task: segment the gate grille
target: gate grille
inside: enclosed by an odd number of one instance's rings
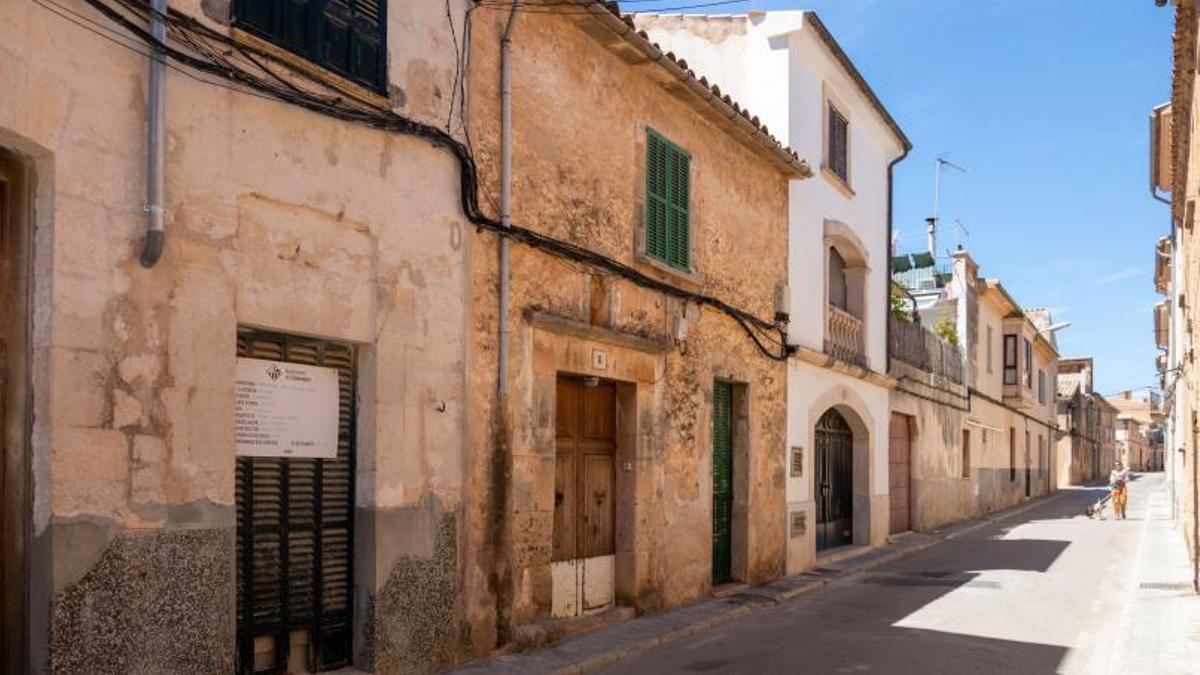
[[[293,632],[307,634],[307,668],[314,671],[343,667],[350,662],[352,631],[352,572],[355,399],[354,347],[348,345],[252,330],[238,330],[237,356],[335,368],[339,375],[339,423],[337,459],[237,457],[236,469],[238,648],[239,673],[287,672]],[[267,637],[274,645],[270,655],[256,655],[255,641]]]

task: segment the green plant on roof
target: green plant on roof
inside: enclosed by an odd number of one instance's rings
[[[903,322],[911,322],[913,319],[911,301],[907,295],[902,285],[894,281],[891,283],[891,291],[889,297],[889,302],[890,310],[896,319]]]
[[[959,346],[959,341],[956,323],[949,317],[944,316],[937,321],[932,328],[932,332],[940,338],[945,341],[956,347]]]

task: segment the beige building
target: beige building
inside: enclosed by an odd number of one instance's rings
[[[1060,359],[1057,386],[1058,413],[1060,432],[1057,443],[1058,453],[1057,486],[1081,485],[1106,478],[1120,456],[1117,446],[1116,435],[1118,410],[1104,397],[1094,391],[1094,360],[1088,357]]]
[[[1172,40],[1173,66],[1170,101],[1151,111],[1150,195],[1170,206],[1171,229],[1154,247],[1156,289],[1167,297],[1154,311],[1154,326],[1157,345],[1163,352],[1157,360],[1164,398],[1165,439],[1163,464],[1172,513],[1188,543],[1198,585],[1200,580],[1200,461],[1197,418],[1200,377],[1192,356],[1197,333],[1194,311],[1196,297],[1200,297],[1200,248],[1195,227],[1196,195],[1200,187],[1200,160],[1196,152],[1196,134],[1200,130],[1196,54],[1200,46],[1200,21],[1196,0],[1173,0],[1175,27]],[[1166,0],[1156,0],[1156,5],[1167,5]]]
[[[1138,471],[1158,471],[1162,469],[1161,401],[1157,392],[1148,392],[1135,396],[1133,392],[1126,390],[1108,400],[1117,411],[1116,427],[1117,456],[1129,467]]]
[[[892,513],[910,510],[912,530],[929,530],[951,522],[985,514],[1055,490],[1053,443],[1057,429],[1053,385],[1057,371],[1058,355],[1048,310],[1024,310],[996,279],[980,278],[977,264],[967,252],[959,250],[949,262],[939,263],[930,254],[900,255],[893,260],[894,278],[914,306],[906,311],[907,320],[894,320],[891,335],[892,375],[898,382],[892,393],[892,428],[890,436]],[[892,531],[903,531],[904,518],[895,516]]]
[[[467,2],[360,4],[352,34],[321,50],[304,36],[314,25],[283,25],[284,2],[172,0],[165,68],[149,66],[148,16],[139,3],[89,0],[55,11],[41,2],[0,2],[0,241],[3,413],[3,671],[220,673],[270,667],[296,672],[353,663],[382,672],[413,672],[450,659],[461,648],[457,566],[462,550],[468,299],[467,259],[473,230],[463,213],[456,148],[463,135],[441,131],[451,110],[457,60],[446,9],[460,32]],[[269,416],[253,407],[279,378],[290,388]],[[309,15],[332,39],[336,26]],[[272,419],[291,420],[282,435]]]
[[[471,345],[468,366],[468,494],[463,605],[465,639],[477,653],[560,633],[582,616],[622,607],[648,611],[691,601],[728,582],[763,582],[783,573],[788,531],[785,515],[786,335],[774,325],[785,326],[789,180],[807,177],[808,166],[770,136],[745,109],[631,29],[632,21],[595,2],[571,12],[479,12],[474,15],[469,98],[483,194],[504,197],[506,180],[512,180],[511,222],[522,228],[509,247],[506,285],[502,248],[492,234],[471,235]],[[512,84],[512,174],[504,176],[503,81]],[[500,38],[508,28],[512,46],[506,78]]]

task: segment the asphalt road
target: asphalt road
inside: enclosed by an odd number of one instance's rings
[[[608,668],[607,673],[981,673],[1130,672],[1129,662],[1118,670],[1121,625],[1129,624],[1129,608],[1144,554],[1140,545],[1149,527],[1150,502],[1160,496],[1161,474],[1143,474],[1131,483],[1128,521],[1115,521],[1107,508],[1104,521],[1083,517],[1085,505],[1096,500],[1104,490],[1076,489],[1009,519],[980,528],[886,567],[680,641],[665,645]],[[1162,662],[1145,661],[1144,672],[1200,672],[1200,663],[1163,668]]]

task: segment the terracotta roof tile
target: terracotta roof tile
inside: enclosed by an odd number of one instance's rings
[[[800,159],[796,151],[784,145],[770,133],[766,126],[762,124],[757,116],[752,117],[747,109],[743,108],[727,94],[723,94],[718,86],[710,85],[706,77],[697,74],[688,67],[686,60],[679,58],[671,51],[664,52],[659,44],[651,41],[646,31],[636,29],[633,15],[622,13],[618,2],[607,2],[603,0],[578,0],[581,5],[598,5],[602,7],[631,29],[624,37],[630,40],[637,40],[661,53],[687,77],[700,85],[750,124],[762,138],[777,151],[790,158],[794,170],[805,176],[811,175],[811,171],[806,162]]]

